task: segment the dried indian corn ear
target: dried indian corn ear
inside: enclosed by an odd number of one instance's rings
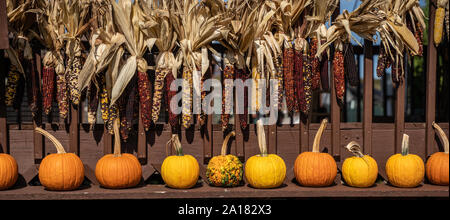
[[[318,42],[317,38],[313,37],[312,39],[311,37],[310,49],[309,59],[310,59],[312,75],[311,82],[312,89],[315,90],[320,88],[321,81],[320,62],[318,58],[316,57],[315,56],[317,52],[318,46]]]
[[[138,71],[138,84],[140,100],[140,107],[141,111],[140,115],[143,125],[144,129],[147,131],[150,127],[151,123],[152,109],[152,96],[151,98],[152,90],[152,86],[151,88],[149,77],[147,73]]]
[[[344,60],[343,52],[336,49],[334,53],[333,64],[334,84],[336,95],[338,102],[340,105],[344,104],[345,85]]]
[[[248,123],[248,88],[246,87],[244,87],[244,110],[243,114],[239,114],[239,120],[241,128],[244,129],[247,127]],[[243,69],[237,68],[235,73],[236,79],[241,79],[244,83],[248,78],[248,72],[246,68],[244,67]]]
[[[434,32],[434,42],[437,46],[438,45],[441,43],[443,34],[444,23],[445,11],[445,7],[439,5],[439,1],[441,0],[438,0],[438,7],[435,12]]]
[[[193,83],[193,74],[192,70],[188,69],[189,68],[184,67],[183,72],[183,80],[182,101],[183,104],[182,109],[182,124],[185,128],[189,128],[191,126],[192,114],[192,103],[193,87],[192,89]]]
[[[176,96],[177,92],[175,89],[175,91],[171,91],[170,89],[171,85],[174,81],[175,80],[174,76],[171,71],[170,73],[167,74],[165,78],[165,88],[166,106],[169,116],[169,124],[170,124],[172,128],[177,127],[179,124],[179,119],[178,115],[174,113],[175,108],[177,108],[177,106],[176,104],[172,105],[171,101],[174,96]]]
[[[228,99],[228,102],[232,100],[229,99],[233,96],[233,82],[227,80],[231,79],[231,81],[234,77],[234,66],[232,65],[227,65],[224,69],[223,73],[222,100],[222,112],[221,116],[222,130],[226,130],[228,127],[229,122],[230,114],[227,114],[226,109],[231,110],[232,106],[227,106],[227,101]],[[228,104],[232,104],[233,103],[228,103]]]
[[[80,92],[78,88],[78,78],[80,71],[81,73],[82,65],[82,58],[77,56],[73,58],[72,64],[70,70],[66,76],[67,78],[68,87],[70,95],[70,99],[71,101],[74,105],[78,105],[79,104],[80,96]]]
[[[283,64],[284,86],[287,108],[289,113],[290,113],[294,112],[295,104],[295,97],[294,76],[294,49],[292,48],[284,48],[283,55]]]
[[[360,85],[360,81],[359,74],[357,70],[357,68],[354,54],[353,45],[350,43],[345,43],[343,44],[344,68],[348,81],[351,86],[358,86]]]
[[[97,113],[99,102],[99,89],[97,85],[93,82],[91,82],[89,86],[87,91],[88,107],[87,116],[88,114],[88,122],[90,125],[91,129],[93,129],[93,128],[96,123]]]
[[[386,66],[387,62],[387,60],[390,59],[385,52],[385,50],[383,46],[380,46],[380,51],[378,59],[377,67],[376,72],[377,72],[377,76],[380,77],[384,76],[385,72],[385,69],[389,67]]]
[[[68,100],[68,91],[67,84],[66,75],[68,75],[71,70],[70,66],[67,66],[64,72],[57,73],[57,98],[58,106],[60,114],[60,119],[66,119],[68,114],[69,105]]]
[[[114,130],[113,128],[114,122],[118,117],[119,119],[119,109],[118,102],[115,102],[113,105],[109,106],[108,111],[108,118],[106,123],[106,127],[108,131],[110,134],[114,134]]]
[[[198,114],[198,119],[199,123],[201,126],[205,124],[207,119],[207,116],[203,110],[202,108],[201,111],[199,115]],[[207,71],[206,71],[201,80],[201,88],[203,88],[206,80],[211,78],[211,71],[209,70]],[[201,94],[201,103],[203,103],[203,99],[204,101],[206,96],[208,92],[208,91],[202,89]],[[205,102],[204,104],[206,104]]]
[[[303,87],[303,54],[301,50],[294,49],[294,77],[295,97],[295,112],[299,112],[301,108],[300,105],[301,99],[304,94],[300,94],[303,93]]]
[[[283,60],[283,56],[281,53],[280,56],[276,58],[274,58],[274,65],[276,69],[276,73],[275,78],[277,81],[278,91],[274,91],[274,92],[278,93],[273,95],[278,96],[278,102],[276,105],[279,111],[280,110],[281,111],[282,110],[283,98],[284,84],[283,86],[284,77],[282,64]]]
[[[18,71],[12,66],[8,74],[7,78],[6,91],[5,98],[5,102],[6,106],[13,106],[15,98],[16,98],[21,73]]]
[[[419,48],[418,55],[421,56],[423,55],[423,28],[418,22],[416,25],[416,30],[414,34],[415,38],[416,38],[419,45]]]
[[[312,84],[311,86],[312,80],[312,67],[311,62],[310,64],[311,58],[308,56],[312,56],[310,52],[309,54],[304,51],[303,56],[303,79],[302,83],[303,83],[302,87],[302,91],[300,91],[301,99],[299,100],[300,102],[300,110],[306,115],[308,115],[310,110],[312,97]]]
[[[127,86],[127,87],[122,95],[120,105],[119,103],[120,108],[119,112],[120,118],[120,132],[123,140],[126,141],[128,140],[130,132],[132,129],[133,121],[135,117],[137,112],[136,107],[138,108],[138,105],[136,105],[137,100],[136,96],[137,90],[137,78],[135,75],[131,80]]]
[[[165,75],[170,71],[167,69],[157,68],[155,72],[154,92],[153,94],[152,119],[155,124],[158,120],[160,112],[162,98],[163,94],[164,83]]]
[[[48,115],[51,111],[54,91],[55,75],[55,69],[52,67],[44,66],[43,69],[42,79],[43,83],[42,85],[43,101],[43,109],[45,114]]]
[[[26,84],[27,98],[28,104],[32,113],[33,116],[37,113],[38,109],[37,99],[38,93],[39,92],[35,89],[39,89],[38,85],[36,83],[37,80],[35,78],[37,74],[36,73],[36,68],[35,61],[32,57],[31,59],[24,59],[24,65],[26,77]],[[54,79],[53,82],[54,84]]]

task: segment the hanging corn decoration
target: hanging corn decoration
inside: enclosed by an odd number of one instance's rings
[[[274,65],[276,69],[275,79],[277,80],[278,91],[275,92],[278,94],[274,94],[274,96],[278,95],[278,101],[277,106],[279,111],[281,111],[283,106],[283,97],[284,83],[283,64],[283,57],[281,53],[280,56],[278,58],[274,58]]]
[[[448,1],[449,0],[437,0],[437,8],[435,12],[434,32],[434,42],[437,46],[438,45],[440,44],[442,40],[444,24],[445,13],[445,8],[447,7]]]
[[[391,64],[391,60],[389,56],[387,55],[383,46],[380,46],[380,51],[378,59],[377,67],[376,72],[377,72],[377,76],[380,77],[384,76],[385,72],[385,69],[389,68]]]
[[[333,64],[332,66],[333,68],[334,84],[336,96],[338,103],[342,106],[344,103],[345,86],[344,59],[342,48],[335,48],[335,50],[333,60]]]
[[[151,87],[148,74],[145,72],[138,71],[138,84],[140,100],[140,107],[141,111],[140,116],[141,117],[144,128],[147,132],[150,127],[152,118],[151,119],[152,113],[152,96],[151,98],[152,91],[152,87]]]
[[[198,119],[200,126],[202,126],[206,123],[207,117],[207,116],[204,112],[202,108],[200,111],[200,114],[198,115]],[[211,71],[207,70],[209,71],[206,71],[201,80],[201,83],[200,88],[203,88],[206,80],[211,78]],[[203,101],[205,98],[207,94],[207,91],[202,90],[201,93],[201,103],[203,103]]]
[[[222,129],[223,131],[227,129],[228,127],[229,122],[230,114],[227,113],[227,109],[231,110],[231,106],[227,106],[227,103],[230,104],[228,101],[233,101],[229,98],[233,96],[233,83],[227,80],[233,79],[234,77],[234,65],[230,64],[229,64],[227,65],[226,65],[223,71],[222,102],[222,112],[221,117]]]
[[[75,56],[72,61],[71,66],[67,75],[68,88],[69,90],[71,103],[75,105],[79,105],[80,96],[80,92],[78,88],[78,78],[80,71],[81,73],[82,65],[82,58],[78,56]]]
[[[172,72],[171,72],[167,74],[165,78],[165,88],[166,106],[169,116],[169,123],[173,129],[179,125],[179,119],[178,115],[175,114],[173,110],[178,106],[174,105],[174,107],[171,102],[172,98],[177,94],[177,91],[171,91],[170,89],[171,85],[174,81],[175,80],[174,76]]]
[[[118,103],[120,107],[119,113],[120,119],[120,133],[122,137],[122,138],[125,142],[127,141],[129,137],[130,131],[132,131],[133,120],[135,115],[136,115],[136,104],[135,102],[137,101],[136,97],[137,90],[136,85],[137,87],[137,78],[135,75],[131,80],[127,86],[120,99],[120,103]]]
[[[294,74],[294,50],[292,47],[286,48],[285,46],[283,53],[283,66],[284,84],[284,88],[286,100],[287,108],[288,112],[290,113],[294,112],[295,104],[295,95]]]
[[[416,32],[415,30],[414,35],[419,45],[419,50],[417,55],[422,56],[423,56],[423,27],[419,24],[417,24],[416,27]]]
[[[101,116],[103,121],[106,127],[109,117],[109,109],[110,101],[108,97],[108,92],[106,88],[106,80],[103,74],[102,76],[101,74],[100,79],[101,85],[99,89],[100,93],[100,104]]]
[[[155,124],[158,120],[160,112],[162,98],[163,94],[164,82],[165,76],[171,71],[167,69],[157,68],[155,74],[154,91],[153,95],[152,120]]]
[[[343,47],[344,47],[343,51],[344,61],[343,59],[344,64],[344,68],[347,80],[351,86],[358,86],[360,85],[360,81],[359,74],[357,71],[357,67],[354,54],[353,45],[350,43],[343,43]]]
[[[29,101],[30,110],[31,110],[33,117],[35,116],[39,109],[38,104],[39,99],[40,87],[39,77],[36,70],[36,66],[35,59],[30,59],[29,62],[28,66],[29,72],[29,81],[28,79],[31,89],[31,95],[29,91],[28,94],[30,94]],[[53,82],[54,84],[54,79]]]
[[[321,82],[321,76],[320,63],[318,58],[316,57],[315,56],[317,52],[318,46],[318,41],[316,37],[312,37],[314,38],[311,38],[310,49],[310,54],[309,56],[311,60],[310,61],[311,65],[312,77],[311,79],[312,81],[311,85],[313,90],[316,90],[320,88]]]
[[[320,67],[321,86],[322,90],[327,91],[329,90],[329,86],[328,67],[328,55],[326,51],[325,51],[321,54],[321,58],[319,62]],[[321,44],[323,44],[327,41],[322,39]]]

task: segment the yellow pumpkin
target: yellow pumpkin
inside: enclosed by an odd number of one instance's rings
[[[176,155],[169,156],[164,159],[161,169],[161,175],[164,181],[169,187],[174,188],[182,189],[191,188],[197,183],[199,175],[199,165],[197,160],[193,156],[189,155],[184,155],[182,149],[181,144],[179,140],[178,135],[173,134],[166,146],[172,145],[175,149]]]
[[[102,157],[97,163],[95,171],[95,175],[101,186],[107,188],[116,189],[129,188],[138,185],[141,180],[142,176],[142,170],[141,165],[137,158],[133,155],[128,153],[121,153],[121,146],[119,128],[120,124],[119,119],[116,119],[114,123],[114,135],[115,141],[113,154],[108,154]]]
[[[327,124],[327,119],[323,119],[314,140],[312,152],[304,152],[299,155],[296,159],[294,165],[294,173],[296,180],[299,184],[303,186],[314,187],[321,187],[328,186],[334,183],[337,173],[337,167],[336,163],[334,159],[330,154],[326,153],[321,153],[319,150],[321,136]]]
[[[402,150],[401,154],[396,154],[391,156],[386,163],[386,173],[388,180],[393,186],[409,188],[407,187],[415,187],[419,185],[423,180],[425,173],[425,168],[423,160],[418,156],[414,154],[409,154],[409,136],[404,133],[402,144]]]
[[[444,152],[437,152],[431,155],[428,159],[426,165],[426,174],[427,178],[432,184],[439,185],[449,185],[449,142],[447,137],[444,132],[437,124],[433,122],[433,127],[439,132],[437,132],[444,147]]]
[[[41,134],[50,139],[57,149],[57,153],[47,155],[41,162],[38,175],[40,182],[45,188],[49,190],[64,191],[77,189],[82,183],[84,179],[84,168],[83,164],[81,160],[76,154],[72,153],[66,153],[62,145],[56,138],[46,131],[38,127],[34,130]]]
[[[245,166],[245,175],[246,179],[251,186],[255,188],[275,188],[281,186],[281,185],[285,179],[286,173],[286,166],[284,160],[276,154],[268,154],[267,149],[264,130],[264,127],[260,118],[257,122],[258,141],[261,154],[252,156],[246,161]]]
[[[349,151],[353,153],[355,156],[350,157],[345,160],[342,166],[342,173],[345,183],[350,186],[357,187],[369,187],[375,184],[378,174],[378,168],[377,163],[371,156],[367,155],[363,155],[361,149],[360,145],[356,142],[352,141],[346,147]]]
[[[235,135],[235,131],[231,131],[226,137],[223,143],[221,151],[221,155],[213,157],[209,162],[206,171],[206,176],[210,184],[216,186],[236,186],[240,184],[243,178],[243,165],[239,158],[234,155],[230,154],[226,154],[227,147],[230,137]]]
[[[13,186],[16,182],[18,178],[18,166],[16,161],[11,155],[3,153],[0,153],[0,190],[4,190],[9,188]]]

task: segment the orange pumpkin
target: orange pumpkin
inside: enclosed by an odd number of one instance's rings
[[[447,137],[444,132],[437,124],[433,122],[432,126],[436,129],[441,141],[444,146],[444,152],[437,152],[431,155],[428,159],[426,165],[426,174],[427,178],[432,184],[441,185],[449,185],[449,142]]]
[[[50,190],[65,191],[69,190],[73,190],[79,187],[82,183],[84,179],[84,168],[83,164],[81,160],[76,154],[72,153],[66,153],[62,145],[56,138],[46,131],[38,127],[34,130],[41,134],[50,139],[57,149],[57,153],[47,155],[42,161],[39,167],[39,172],[38,176],[41,183],[46,189]]]
[[[401,154],[396,154],[391,156],[386,163],[386,173],[388,180],[393,186],[409,188],[418,186],[423,180],[425,173],[425,169],[423,161],[420,157],[414,154],[409,154],[409,136],[404,133],[402,144],[402,150]]]
[[[0,153],[0,190],[4,190],[9,188],[13,186],[16,182],[18,177],[18,166],[16,161],[11,155],[3,153]]]
[[[337,166],[335,161],[333,157],[327,153],[320,153],[319,150],[320,140],[323,132],[327,124],[327,119],[323,119],[321,123],[320,127],[315,137],[313,144],[313,148],[312,152],[304,152],[299,155],[296,159],[294,165],[294,172],[296,180],[299,184],[303,186],[320,187],[328,186],[334,183],[337,173]]]
[[[114,123],[114,134],[115,141],[113,154],[108,154],[102,157],[97,163],[95,171],[95,175],[101,186],[106,187],[104,188],[118,189],[134,187],[140,183],[142,176],[142,170],[141,165],[137,158],[133,155],[128,153],[121,153],[121,145],[119,129],[120,124],[119,119],[116,119]]]

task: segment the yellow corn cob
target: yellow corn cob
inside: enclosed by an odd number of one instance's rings
[[[259,104],[260,104],[259,100],[260,96],[259,92],[260,90],[258,86],[259,80],[260,78],[261,80],[261,74],[258,70],[258,67],[255,63],[252,67],[252,76],[253,80],[252,93],[252,104],[251,104],[253,112],[257,112],[255,111],[259,110]]]
[[[445,9],[442,7],[440,7],[436,9],[435,14],[434,33],[434,42],[437,46],[438,45],[441,43],[443,33],[444,21],[445,13]]]
[[[71,102],[75,105],[78,105],[79,103],[80,96],[80,92],[78,88],[78,77],[82,67],[81,62],[81,57],[75,57],[73,60],[72,66],[71,70],[67,76],[68,77],[67,81],[70,93],[70,98]]]
[[[101,111],[102,119],[104,122],[104,124],[106,124],[109,117],[108,114],[109,104],[108,93],[106,87],[106,82],[104,77],[102,77],[102,85],[100,91],[100,99]]]
[[[189,68],[184,68],[183,73],[183,82],[182,101],[183,105],[182,120],[182,125],[186,128],[190,127],[191,123],[192,115],[192,93],[193,79],[192,70],[187,69]]]
[[[408,29],[406,25],[398,25],[391,21],[388,21],[388,22],[400,36],[405,43],[411,51],[412,55],[417,55],[419,52],[419,45],[413,33]]]
[[[152,119],[155,124],[158,120],[160,112],[162,98],[163,94],[164,82],[165,76],[169,70],[165,69],[157,68],[155,72],[155,76],[154,88],[152,112]]]
[[[17,93],[17,89],[19,84],[20,74],[18,71],[11,69],[8,75],[7,80],[6,91],[5,98],[5,102],[6,106],[12,106],[14,102]]]

